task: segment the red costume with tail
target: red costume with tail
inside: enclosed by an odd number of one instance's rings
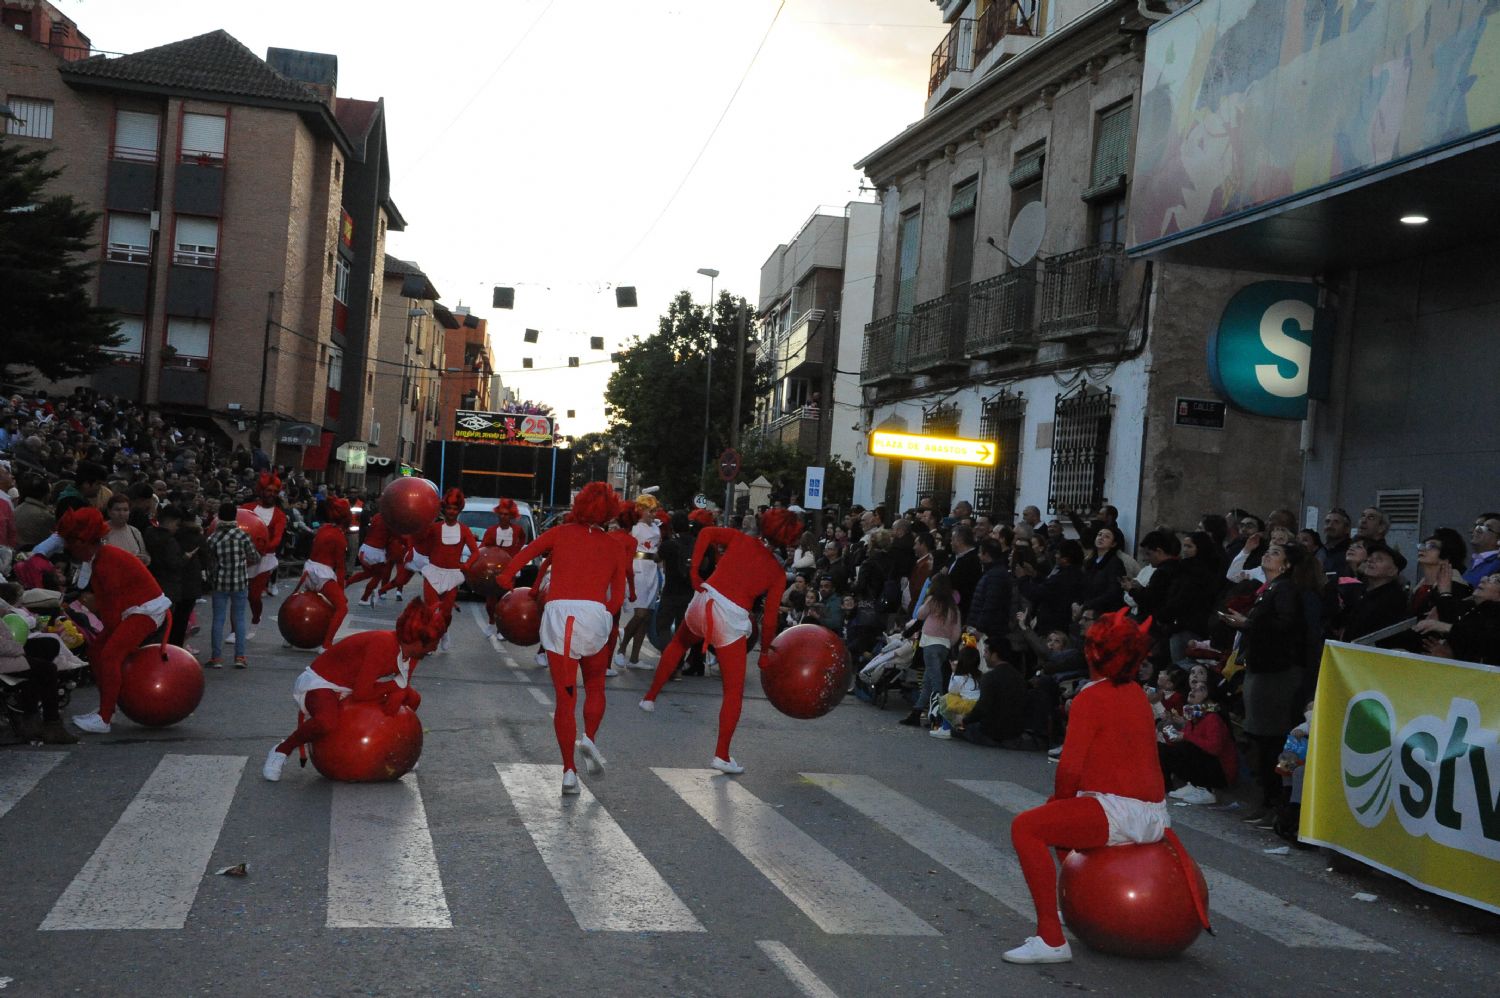
[[[251,511],[267,527],[267,539],[264,545],[257,547],[262,556],[252,572],[248,596],[252,624],[259,624],[262,615],[264,594],[272,580],[279,563],[276,553],[280,549],[288,520],[277,499],[283,482],[272,472],[262,472],[256,483],[257,500],[242,504],[240,508]]]
[[[351,513],[349,501],[335,497],[325,501],[327,521],[320,526],[314,537],[310,555],[304,566],[304,573],[297,588],[318,592],[331,604],[333,611],[323,641],[323,651],[327,651],[333,643],[338,630],[347,615],[348,607],[344,589],[346,585],[345,576],[348,543],[347,536]]]
[[[480,543],[481,548],[495,547],[506,551],[514,559],[526,544],[525,531],[520,524],[518,507],[513,499],[503,498],[493,510],[499,521],[487,529]],[[485,597],[487,619],[493,628],[496,623],[496,612],[500,598],[498,594]]]
[[[478,543],[468,527],[457,521],[466,497],[459,489],[453,487],[444,495],[441,520],[432,524],[415,541],[414,549],[428,561],[422,568],[424,601],[442,610],[445,639],[460,585],[465,581],[462,566],[465,550],[471,557],[478,552]]]

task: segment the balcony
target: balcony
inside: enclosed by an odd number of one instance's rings
[[[966,291],[954,292],[918,305],[912,315],[908,361],[908,368],[911,373],[922,373],[953,366],[964,367],[968,362],[964,352],[965,333],[968,325],[969,295]]]
[[[820,419],[820,409],[813,407],[804,407],[776,418],[757,430],[757,434],[762,441],[792,448],[811,458],[817,453],[818,436]]]
[[[911,313],[898,313],[867,323],[861,365],[861,385],[876,385],[886,382],[908,379],[907,350],[912,318]]]
[[[996,1],[989,5],[974,23],[972,64],[977,68],[997,46],[1002,48],[1001,59],[1007,58],[1005,52],[1012,56],[1033,40],[1031,29],[1024,24],[1017,23],[1012,3]]]
[[[971,289],[969,321],[964,353],[970,358],[993,357],[1035,351],[1038,346],[1035,321],[1035,305],[1037,280],[1035,266],[1027,266],[975,283]]]
[[[823,358],[824,338],[820,326],[825,314],[823,309],[811,309],[801,314],[793,323],[782,343],[782,348],[777,354],[777,378],[797,374],[803,366],[821,364]]]
[[[1041,285],[1042,299],[1040,329],[1042,338],[1049,341],[1062,341],[1121,331],[1124,325],[1119,312],[1120,287],[1127,261],[1121,245],[1112,243],[1091,246],[1047,259]]]
[[[949,32],[934,50],[930,60],[929,86],[928,97],[932,97],[954,73],[968,74],[975,65],[974,52],[974,19],[964,18],[955,22]]]

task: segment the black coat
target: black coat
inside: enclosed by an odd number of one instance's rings
[[[1004,564],[996,561],[981,577],[976,587],[967,623],[985,635],[993,637],[1002,636],[1009,631],[1014,580]]]
[[[1460,616],[1447,637],[1455,658],[1464,661],[1500,667],[1500,605],[1492,602],[1476,603]]]
[[[1251,607],[1241,643],[1241,652],[1247,671],[1254,673],[1273,673],[1303,667],[1307,653],[1304,611],[1301,595],[1290,578],[1282,576],[1269,583]]]
[[[1352,641],[1398,623],[1408,618],[1408,599],[1400,581],[1392,581],[1373,589],[1366,587],[1360,599],[1349,608],[1344,615],[1342,635],[1344,641]]]
[[[1102,560],[1092,556],[1087,559],[1084,568],[1084,589],[1082,605],[1101,614],[1116,610],[1124,605],[1120,582],[1127,574],[1124,563],[1115,550],[1109,550]]]
[[[974,602],[974,596],[983,568],[979,560],[977,549],[972,549],[956,557],[947,569],[955,591],[959,596],[959,608],[964,621],[968,622],[970,611]]]
[[[1084,586],[1084,575],[1077,566],[1060,565],[1045,579],[1023,578],[1020,582],[1020,590],[1023,596],[1032,603],[1036,615],[1035,630],[1044,635],[1054,630],[1069,631],[1072,621],[1072,604],[1081,602]]]

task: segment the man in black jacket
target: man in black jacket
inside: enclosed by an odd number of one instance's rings
[[[1084,587],[1084,577],[1080,565],[1084,557],[1082,548],[1077,541],[1066,539],[1057,546],[1056,565],[1051,574],[1044,579],[1034,578],[1034,569],[1024,565],[1018,567],[1023,574],[1020,580],[1021,594],[1032,603],[1036,615],[1035,630],[1042,634],[1055,630],[1068,631],[1072,624],[1072,605],[1080,600]]]
[[[980,696],[974,707],[953,729],[956,736],[979,745],[1031,750],[1046,748],[1049,708],[1045,694],[1029,686],[1019,671],[1004,658],[1004,649],[997,644],[989,644],[985,653],[988,670],[980,680]]]
[[[1148,533],[1141,543],[1142,554],[1153,569],[1147,584],[1143,585],[1134,579],[1124,579],[1121,586],[1132,596],[1141,615],[1152,617],[1154,632],[1161,638],[1166,638],[1182,628],[1184,619],[1191,614],[1194,606],[1187,579],[1179,559],[1182,545],[1174,533],[1164,530],[1155,530]]]
[[[953,528],[951,542],[954,558],[947,569],[955,591],[959,597],[959,609],[962,618],[967,625],[974,600],[975,591],[982,573],[982,566],[975,546],[972,528],[964,524]]]
[[[978,552],[983,571],[974,591],[973,602],[967,621],[968,626],[984,635],[991,644],[1002,643],[1009,630],[1014,580],[1006,565],[1000,545],[995,540],[985,540],[979,544]]]
[[[1407,617],[1407,596],[1399,578],[1407,563],[1404,557],[1380,541],[1365,542],[1367,557],[1362,567],[1365,588],[1362,597],[1348,611],[1343,622],[1342,640],[1353,641],[1398,623]]]

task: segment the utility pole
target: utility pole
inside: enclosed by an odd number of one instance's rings
[[[275,291],[271,289],[268,293],[268,300],[264,330],[263,347],[256,426],[256,438],[253,445],[264,449],[264,440],[263,431],[265,415],[265,399],[267,386],[271,331],[274,324],[274,305]]]
[[[740,444],[740,431],[744,358],[747,339],[748,315],[748,303],[742,298],[737,315],[737,336],[736,357],[730,426],[730,448],[738,452]],[[725,506],[726,514],[733,515],[734,480],[726,482],[726,499]]]

